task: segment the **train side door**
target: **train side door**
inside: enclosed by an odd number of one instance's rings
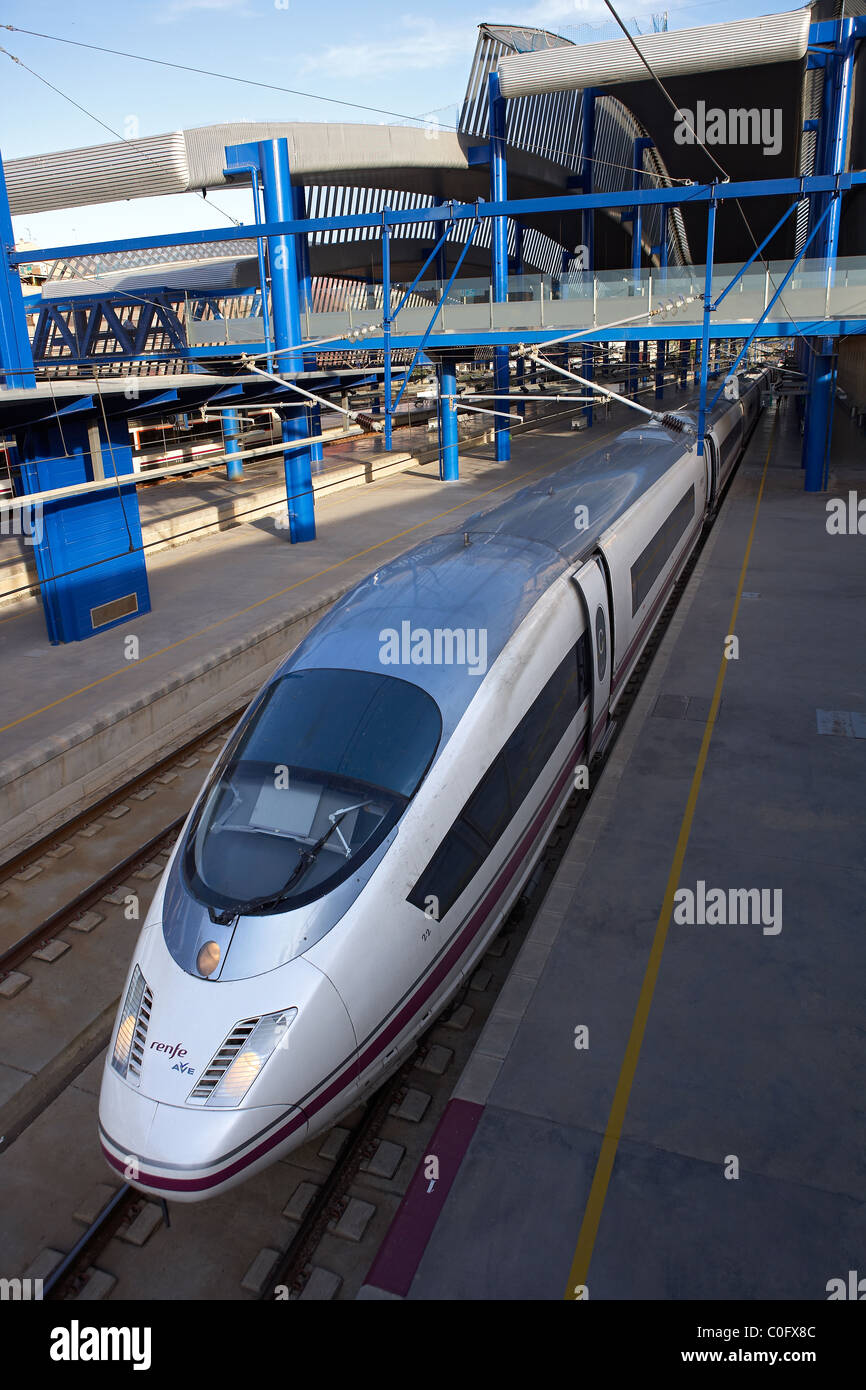
[[[592,673],[587,763],[597,749],[607,727],[611,677],[612,647],[607,587],[601,561],[594,559],[585,564],[573,577],[582,601],[589,640],[589,649],[592,655],[591,666]]]
[[[705,463],[707,476],[707,511],[713,511],[718,501],[720,479],[719,458],[715,440],[712,435],[706,434],[704,442]]]

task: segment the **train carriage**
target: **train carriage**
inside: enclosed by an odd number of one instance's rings
[[[145,1191],[192,1201],[226,1190],[329,1126],[383,1081],[471,972],[525,884],[574,786],[574,773],[599,750],[630,675],[758,416],[761,378],[743,378],[740,399],[721,402],[712,416],[703,457],[693,437],[651,420],[446,535],[435,537],[377,571],[342,598],[268,681],[241,721],[199,795],[161,882],[140,937],[105,1070],[100,1105],[100,1137],[108,1162]]]

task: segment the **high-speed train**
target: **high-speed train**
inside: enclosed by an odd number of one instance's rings
[[[107,1057],[100,1099],[100,1138],[107,1162],[145,1192],[190,1202],[217,1194],[253,1175],[337,1121],[396,1068],[474,968],[523,888],[575,784],[575,768],[590,763],[650,633],[757,420],[766,372],[740,376],[738,400],[723,400],[709,418],[705,454],[699,457],[694,437],[649,420],[449,533],[426,541],[369,576],[340,599],[259,691],[210,773],[175,846],[140,934]]]

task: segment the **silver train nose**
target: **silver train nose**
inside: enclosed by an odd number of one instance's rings
[[[307,1115],[299,1107],[274,1105],[218,1110],[193,1109],[154,1101],[131,1090],[120,1079],[106,1073],[100,1104],[100,1143],[106,1160],[113,1170],[140,1190],[161,1198],[191,1202],[211,1197],[246,1179],[273,1162],[281,1145],[303,1143],[308,1127]]]

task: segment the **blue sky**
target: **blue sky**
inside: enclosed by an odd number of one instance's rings
[[[568,26],[604,23],[611,19],[601,0],[510,0],[483,9],[465,0],[436,0],[435,5],[340,0],[149,0],[0,0],[0,23],[208,69],[337,99],[331,103],[113,57],[0,28],[0,46],[120,135],[147,135],[219,121],[268,119],[388,121],[388,117],[338,104],[340,98],[419,118],[461,101],[479,22],[535,24],[574,37]],[[250,215],[248,193],[217,191],[206,204],[197,194],[65,210],[15,219],[15,236],[45,245],[90,239],[227,225],[217,206],[246,221]],[[0,150],[5,158],[110,141],[112,134],[0,52]],[[714,0],[667,4],[671,30],[797,7],[777,0],[730,0],[723,8]],[[624,19],[637,18],[643,33],[652,30],[651,13],[665,9],[664,0],[622,0],[617,7]]]

